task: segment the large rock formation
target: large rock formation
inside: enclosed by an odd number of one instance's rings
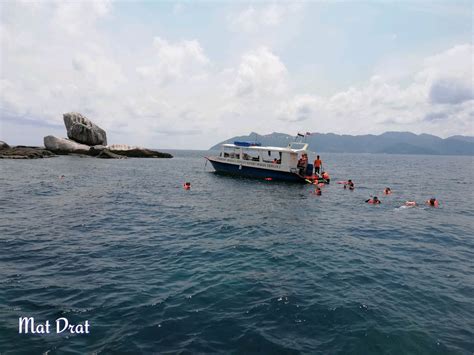
[[[107,146],[106,132],[81,114],[77,113],[65,113],[63,117],[69,139],[50,136],[44,137],[44,144],[47,149],[58,154],[82,154],[101,158],[118,159],[128,157],[151,158],[172,158],[171,154],[155,151],[140,147],[117,144]]]
[[[88,145],[80,144],[68,139],[62,138],[58,138],[51,135],[44,137],[44,144],[45,148],[53,152],[60,154],[67,154],[71,153],[82,154],[89,154],[90,147]]]
[[[101,128],[79,113],[70,112],[72,113],[65,113],[63,117],[67,132],[67,137],[79,143],[86,144],[90,146],[97,145],[107,145],[107,141],[106,132]]]
[[[0,141],[0,150],[7,149],[11,147],[5,142],[1,141]]]

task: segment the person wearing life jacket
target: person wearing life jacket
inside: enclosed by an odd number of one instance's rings
[[[350,188],[348,189],[350,190],[354,190],[355,186],[351,179],[349,179],[344,185],[344,189]]]
[[[299,171],[300,175],[305,175],[307,169],[308,161],[308,157],[306,153],[303,153],[301,157],[298,161],[298,165],[297,166],[299,167]]]
[[[392,192],[390,187],[386,187],[384,190],[384,194],[387,195],[391,194]]]
[[[320,157],[318,154],[317,157],[314,161],[314,173],[315,175],[320,173],[320,171],[322,164],[322,160],[321,162]]]
[[[321,176],[329,185],[330,181],[330,177],[328,173],[324,171],[323,171],[321,175]]]
[[[186,182],[183,184],[183,188],[186,190],[190,190],[191,186],[191,183],[190,182]]]
[[[373,204],[379,204],[382,202],[377,198],[379,197],[375,196],[371,199],[369,199],[365,201],[366,203]]]
[[[426,201],[425,204],[429,205],[428,206],[437,208],[439,207],[439,203],[436,198],[431,198],[431,199]]]

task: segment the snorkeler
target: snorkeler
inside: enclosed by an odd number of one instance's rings
[[[431,199],[426,201],[425,204],[426,204],[431,207],[435,207],[435,208],[439,207],[439,203],[437,199],[435,198],[431,198]]]
[[[392,192],[391,188],[390,187],[386,187],[384,190],[384,194],[387,195],[391,194]]]
[[[351,179],[349,179],[344,185],[344,189],[349,188],[349,190],[354,190],[355,186]]]
[[[381,201],[377,198],[379,197],[375,196],[374,197],[365,201],[366,203],[373,204],[381,204]]]
[[[324,171],[323,171],[321,175],[322,179],[324,179],[327,184],[331,183],[330,182],[330,177],[328,173]]]

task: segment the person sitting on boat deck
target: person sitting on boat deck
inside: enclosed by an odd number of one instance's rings
[[[349,190],[354,190],[355,186],[351,179],[350,178],[347,182],[347,183],[344,184],[344,189],[349,188]]]
[[[278,162],[277,158],[274,158],[273,160],[273,164],[278,164]]]
[[[377,198],[379,197],[375,196],[374,197],[365,201],[366,203],[373,204],[379,204],[382,202]]]
[[[436,198],[431,198],[431,199],[426,201],[425,204],[429,205],[427,206],[435,207],[435,208],[439,207],[439,203]]]
[[[330,182],[330,177],[328,173],[324,171],[323,171],[321,175],[322,179],[324,179],[326,182],[327,183],[329,184]]]
[[[387,195],[391,194],[392,192],[390,187],[386,187],[384,190],[384,194]]]
[[[321,162],[320,157],[318,154],[316,158],[314,161],[314,173],[315,175],[320,173],[320,169],[322,164],[322,160]]]

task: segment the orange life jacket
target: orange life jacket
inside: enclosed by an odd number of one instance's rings
[[[314,166],[316,167],[320,167],[322,162],[321,161],[320,159],[316,159],[314,162]]]

